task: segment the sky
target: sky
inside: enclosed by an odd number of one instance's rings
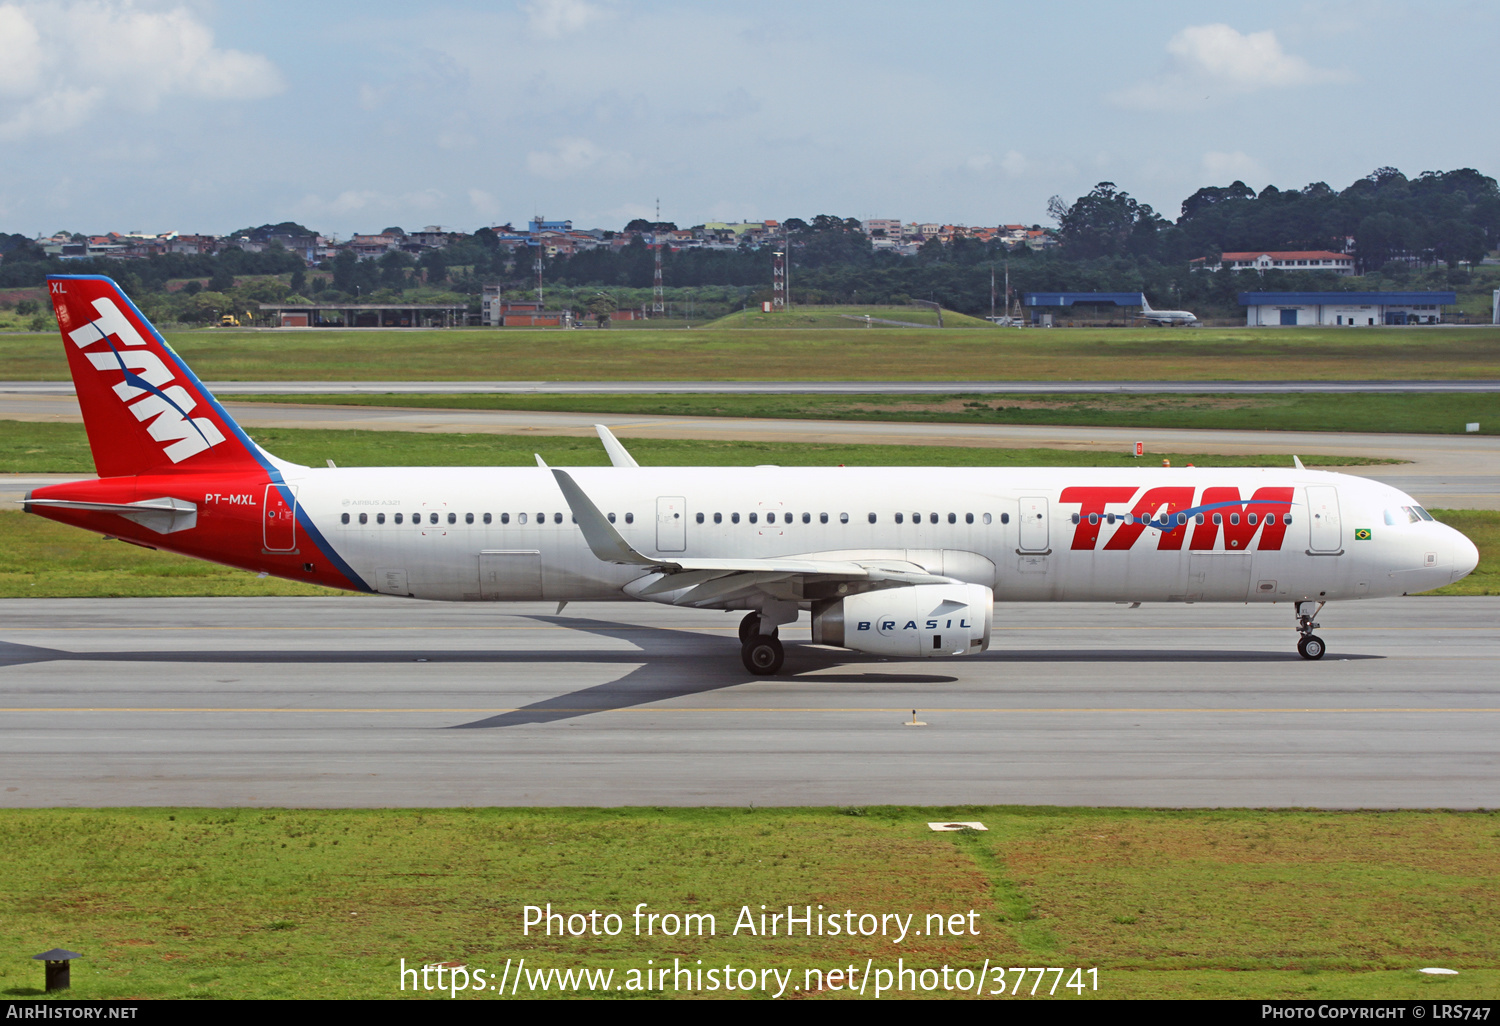
[[[1182,200],[1203,185],[1345,186],[1383,165],[1415,173],[1469,167],[1500,177],[1500,134],[1492,130],[1487,89],[1500,36],[1500,5],[1490,0],[1319,0],[1229,5],[1188,2],[785,0],[422,0],[240,0],[0,0],[0,232],[125,231],[216,233],[289,219],[337,236],[435,224],[467,231],[538,215],[613,230],[640,216],[690,224],[827,214],[977,225],[1046,223],[1049,196],[1072,200],[1106,179],[1174,220]]]

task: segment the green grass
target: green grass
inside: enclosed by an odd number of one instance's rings
[[[825,305],[795,307],[790,312],[766,313],[758,309],[737,311],[702,326],[711,329],[843,329],[868,327],[861,321],[853,321],[849,317],[865,317],[938,327],[938,312],[926,307],[895,306]],[[999,331],[992,322],[944,309],[942,313],[943,328],[980,328]],[[869,329],[887,330],[894,326],[871,322]]]
[[[610,414],[1002,424],[1033,424],[1226,430],[1274,430],[1415,433],[1464,433],[1467,422],[1479,422],[1481,434],[1500,434],[1500,393],[1396,394],[1392,393],[1255,395],[1211,394],[1070,395],[1057,394],[893,396],[889,395],[694,395],[335,394],[234,396],[234,402],[575,412]]]
[[[996,808],[524,810],[47,809],[1,811],[0,934],[13,956],[0,963],[0,989],[9,997],[40,996],[41,967],[23,957],[55,943],[79,952],[69,998],[400,998],[399,965],[450,962],[499,974],[511,958],[536,969],[613,968],[616,986],[652,964],[789,970],[798,986],[808,968],[916,966],[1097,966],[1100,997],[1372,998],[1487,999],[1500,983],[1500,889],[1500,819],[1493,813],[1114,810],[998,807]],[[760,905],[908,915],[922,929],[929,914],[959,914],[978,936],[765,937],[731,933],[743,905],[758,917]],[[559,913],[618,913],[624,928],[617,937],[523,935],[524,906],[548,904]],[[714,936],[635,936],[631,914],[641,901],[656,912],[713,914]],[[927,820],[982,820],[988,833],[932,833]],[[1414,971],[1429,964],[1457,969],[1456,977],[1427,978]]]
[[[167,339],[202,378],[209,380],[491,380],[1021,380],[1346,380],[1500,378],[1500,329],[1485,327],[1417,329],[1111,329],[975,331],[894,328],[878,331],[830,329],[569,331],[554,330],[314,331],[269,332],[208,329],[166,332]],[[62,380],[69,377],[61,342],[57,335],[0,335],[0,356],[7,380]]]
[[[330,457],[340,466],[534,466],[534,454],[540,453],[549,464],[561,466],[607,466],[608,458],[596,437],[311,429],[265,428],[249,432],[256,441],[279,457],[310,466],[323,466]],[[751,466],[770,463],[788,466],[909,466],[1014,467],[1066,466],[1081,467],[1140,466],[1141,462],[1126,453],[1047,448],[1011,449],[964,446],[851,445],[667,439],[630,439],[629,449],[643,465],[678,466]],[[0,473],[93,473],[93,464],[82,424],[0,421]],[[1208,466],[1289,466],[1290,458],[1281,454],[1249,455],[1172,454],[1173,462]],[[1301,456],[1307,466],[1348,466],[1405,462],[1397,459],[1311,455]]]

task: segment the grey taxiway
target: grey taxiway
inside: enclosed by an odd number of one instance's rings
[[[809,645],[805,628],[783,628],[789,654],[782,676],[753,679],[740,668],[732,615],[641,604],[450,605],[368,597],[290,599],[8,600],[0,633],[0,806],[112,806],[815,805],[1001,803],[1153,806],[1500,807],[1500,598],[1413,598],[1330,605],[1320,618],[1330,655],[1315,664],[1296,657],[1289,606],[998,605],[992,649],[976,658],[896,662]]]

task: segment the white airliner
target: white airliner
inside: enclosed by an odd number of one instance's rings
[[[1325,601],[1401,595],[1440,587],[1473,571],[1479,554],[1466,537],[1430,517],[1412,498],[1377,481],[1303,469],[1214,469],[642,468],[602,426],[610,468],[530,468],[312,468],[281,461],[253,443],[108,278],[72,275],[48,282],[100,478],[36,489],[24,500],[27,511],[127,541],[296,580],[412,598],[459,601],[558,601],[628,599],[749,613],[740,624],[741,657],[752,674],[776,673],[785,656],[776,629],[810,614],[813,643],[906,659],[969,655],[988,649],[997,601],[1061,601],[1286,603],[1293,612],[1303,658],[1323,656],[1314,617]]]
[[[1197,325],[1199,321],[1192,312],[1181,310],[1157,310],[1153,309],[1142,293],[1142,309],[1139,316],[1152,323],[1168,326]]]

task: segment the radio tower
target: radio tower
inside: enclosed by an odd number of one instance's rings
[[[654,316],[664,315],[664,298],[662,260],[662,245],[660,237],[660,202],[658,197],[656,204],[656,222],[653,238],[655,249],[654,276],[653,281],[653,299],[652,312]]]
[[[785,255],[783,251],[775,251],[773,255],[773,289],[772,312],[781,312],[785,311],[786,280]]]

